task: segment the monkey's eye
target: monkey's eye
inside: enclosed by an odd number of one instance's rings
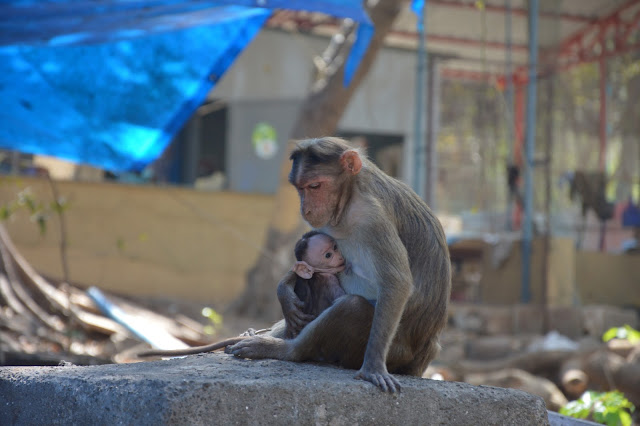
[[[336,251],[337,251],[338,247],[337,245],[338,244],[334,245],[333,250]]]
[[[330,257],[331,259],[332,254],[331,252],[327,252],[325,255],[325,258],[329,259]]]
[[[316,189],[320,187],[320,183],[313,183],[307,186],[312,189]]]

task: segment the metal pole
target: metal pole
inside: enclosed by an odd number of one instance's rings
[[[509,153],[508,164],[511,165],[515,164],[514,147],[515,143],[514,130],[514,122],[515,118],[514,113],[514,94],[512,62],[512,17],[511,0],[505,0],[505,6],[506,10],[505,17],[506,67],[506,106],[507,142],[509,145]],[[509,231],[513,230],[512,216],[514,199],[509,188],[507,188],[508,193],[506,215],[506,227]]]
[[[524,195],[525,215],[522,245],[522,281],[521,298],[523,303],[529,303],[531,299],[531,293],[530,278],[533,225],[533,172],[535,148],[536,124],[536,107],[537,73],[538,17],[538,0],[529,0],[528,26],[529,38],[529,58],[527,96],[527,119],[524,173],[525,197]]]
[[[541,300],[544,309],[543,316],[543,333],[549,332],[549,313],[548,309],[549,299],[550,266],[551,244],[551,218],[552,184],[552,162],[554,130],[555,87],[555,76],[550,72],[547,83],[547,100],[544,110],[546,110],[546,130],[544,138],[545,164],[544,162],[545,185],[545,223],[544,242],[543,265],[543,278]]]
[[[413,189],[420,197],[424,197],[425,191],[424,192],[426,174],[425,169],[426,115],[424,110],[424,106],[427,95],[426,81],[427,77],[426,27],[426,18],[427,0],[425,0],[423,6],[422,10],[418,17],[417,30],[419,37],[419,43],[417,55],[416,85],[414,135],[414,158]]]
[[[427,116],[426,141],[427,141],[425,162],[426,166],[425,201],[433,211],[437,210],[436,189],[438,174],[437,137],[440,125],[440,74],[437,57],[432,57],[429,63],[428,76],[427,80],[428,82],[427,91],[428,95],[427,104]]]

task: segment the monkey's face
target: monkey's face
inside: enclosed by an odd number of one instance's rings
[[[289,181],[297,190],[300,198],[301,212],[304,219],[314,228],[320,228],[330,224],[334,227],[340,222],[346,206],[349,200],[349,193],[353,185],[353,177],[358,174],[362,166],[362,161],[357,151],[349,149],[343,144],[329,138],[304,142],[292,153],[291,158],[293,162],[291,171],[289,175]]]
[[[327,269],[338,268],[345,265],[345,261],[335,241],[327,235],[321,234],[317,234],[310,238],[308,244],[306,255],[304,259],[309,265],[315,268],[320,268]]]
[[[301,179],[299,184],[296,184],[300,201],[301,214],[306,222],[314,228],[319,228],[327,225],[332,218],[338,204],[340,196],[340,185],[332,178],[328,176],[316,176],[311,179]]]

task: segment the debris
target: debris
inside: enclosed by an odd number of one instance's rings
[[[477,385],[487,385],[522,390],[531,394],[537,395],[543,398],[548,409],[556,411],[568,403],[567,399],[554,383],[547,379],[533,375],[525,371],[517,369],[506,369],[490,373],[472,374],[463,377],[466,383]]]
[[[185,343],[174,337],[163,328],[159,327],[152,322],[147,320],[143,316],[129,314],[109,300],[97,287],[90,287],[87,292],[90,297],[99,307],[103,312],[118,323],[123,326],[134,335],[140,339],[150,344],[153,348],[166,350],[167,349],[184,349],[188,347]]]
[[[89,365],[116,362],[131,362],[140,360],[127,355],[134,346],[138,350],[148,349],[150,342],[154,348],[171,349],[210,343],[215,336],[206,335],[202,326],[198,322],[183,315],[173,318],[152,311],[115,295],[108,295],[96,288],[87,291],[66,283],[56,285],[43,277],[22,257],[13,244],[4,228],[0,224],[0,365],[57,365],[63,362],[70,362],[76,365]],[[101,307],[110,315],[104,314]]]

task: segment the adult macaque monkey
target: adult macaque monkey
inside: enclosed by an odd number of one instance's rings
[[[347,295],[337,300],[316,319],[303,328],[299,335],[290,340],[267,336],[253,336],[227,348],[227,352],[246,358],[272,358],[294,361],[314,361],[335,362],[345,367],[359,369],[355,377],[369,381],[385,391],[395,392],[400,390],[399,383],[390,373],[421,376],[439,349],[438,336],[446,321],[446,313],[450,290],[450,260],[443,230],[438,220],[428,207],[407,185],[386,175],[365,157],[340,138],[327,137],[300,141],[291,154],[292,166],[288,181],[298,190],[303,218],[313,227],[334,237],[348,265],[339,275],[339,280]],[[295,306],[282,307],[285,313],[295,311]],[[295,297],[292,291],[289,296],[292,305]]]

